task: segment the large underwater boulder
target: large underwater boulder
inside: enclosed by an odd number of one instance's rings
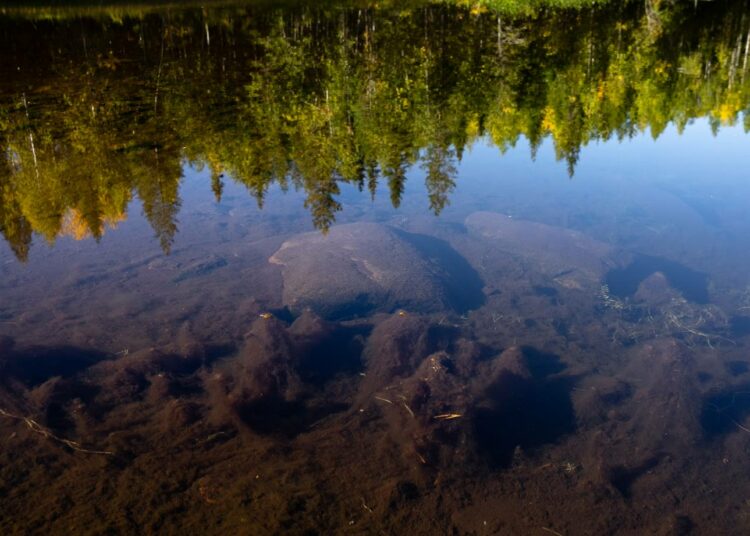
[[[567,287],[576,288],[586,287],[593,283],[598,284],[606,273],[618,264],[614,248],[608,244],[594,239],[578,231],[531,221],[517,219],[507,215],[491,212],[476,212],[466,217],[465,224],[470,234],[483,240],[495,250],[505,252],[521,259],[536,271],[552,277],[560,284]]]
[[[318,232],[305,233],[289,239],[270,257],[269,262],[282,266],[283,284],[283,303],[295,313],[309,308],[325,318],[334,319],[361,316],[375,312],[391,312],[399,308],[423,312],[450,310],[462,313],[483,303],[482,282],[468,263],[445,242],[428,236],[408,233],[389,226],[372,223],[353,223],[334,227],[325,235]]]

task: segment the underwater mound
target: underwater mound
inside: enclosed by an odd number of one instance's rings
[[[408,233],[388,226],[372,223],[356,223],[333,227],[327,235],[316,232],[301,234],[288,240],[270,257],[269,262],[282,266],[283,284],[283,303],[294,312],[310,309],[329,320],[364,316],[376,312],[392,312],[399,308],[422,312],[449,310],[461,312],[478,307],[483,301],[481,280],[465,259],[452,249],[446,242],[427,236]]]

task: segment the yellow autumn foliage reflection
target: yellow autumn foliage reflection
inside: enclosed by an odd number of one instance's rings
[[[354,184],[372,196],[386,195],[399,207],[409,169],[417,167],[425,174],[430,207],[437,214],[448,204],[463,151],[478,139],[489,140],[502,152],[523,140],[534,151],[549,138],[573,175],[581,148],[593,141],[629,137],[646,131],[656,138],[672,123],[680,130],[695,118],[707,118],[714,129],[740,123],[749,128],[750,80],[750,16],[743,2],[629,2],[542,0],[531,3],[489,0],[473,2],[416,2],[412,5],[295,4],[282,8],[243,5],[229,8],[137,9],[106,16],[107,10],[51,12],[29,8],[0,17],[3,84],[0,89],[0,230],[19,258],[26,258],[35,234],[52,243],[60,236],[97,239],[124,219],[136,198],[166,252],[176,235],[182,169],[186,163],[211,171],[208,186],[220,200],[225,179],[242,183],[261,206],[271,184],[303,191],[314,226],[326,231],[343,207],[338,199],[342,183]]]

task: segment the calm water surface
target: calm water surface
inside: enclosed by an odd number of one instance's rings
[[[144,534],[746,534],[750,527],[750,242],[748,149],[750,121],[750,4],[718,0],[711,2],[570,2],[571,7],[443,2],[272,5],[0,7],[0,427],[0,528],[3,533]]]

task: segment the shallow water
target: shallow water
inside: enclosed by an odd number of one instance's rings
[[[470,8],[447,3],[286,5],[8,7],[0,9],[0,233],[0,527],[3,533],[443,534],[743,534],[750,528],[750,359],[750,232],[747,157],[750,96],[750,6],[745,2],[599,3],[595,8],[514,8],[510,2]]]

